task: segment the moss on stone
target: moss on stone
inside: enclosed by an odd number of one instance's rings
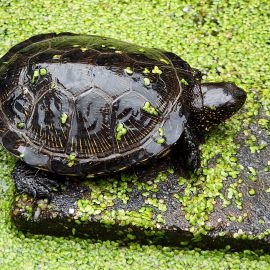
[[[226,184],[226,178],[231,177],[237,181],[243,169],[235,158],[239,146],[234,140],[242,125],[247,132],[243,134],[250,151],[250,155],[254,156],[261,151],[269,151],[269,146],[257,140],[249,129],[251,124],[258,123],[262,129],[269,132],[270,106],[269,91],[270,87],[269,46],[270,13],[268,1],[253,1],[248,4],[244,1],[170,1],[147,2],[143,1],[87,1],[79,0],[68,3],[48,0],[18,1],[9,0],[0,2],[0,53],[4,54],[11,46],[35,34],[44,32],[65,31],[104,35],[134,42],[146,46],[162,48],[179,54],[193,66],[201,69],[207,75],[206,80],[230,80],[243,87],[249,93],[243,114],[237,115],[209,135],[205,144],[201,146],[202,154],[202,174],[193,176],[191,180],[178,179],[184,189],[184,197],[176,193],[175,197],[182,203],[191,230],[195,235],[194,241],[200,240],[200,234],[207,233],[207,220],[212,211],[215,201],[221,199],[226,207],[232,204],[241,205],[240,189],[244,183],[230,186],[224,196],[221,192]],[[223,250],[206,251],[154,246],[141,246],[135,243],[121,249],[118,242],[95,242],[73,238],[59,238],[47,236],[24,235],[12,225],[9,214],[14,187],[10,175],[15,159],[1,149],[0,162],[0,218],[0,259],[2,269],[23,268],[29,269],[40,268],[63,267],[107,269],[126,269],[128,264],[129,269],[152,269],[158,265],[159,269],[177,268],[182,269],[226,269],[230,268],[253,269],[270,269],[270,256],[259,251],[255,253],[248,250],[236,253],[230,252],[230,246]],[[101,182],[97,189],[87,183],[92,190],[91,196],[100,210],[113,202],[117,197],[123,204],[129,199],[126,181],[120,181],[120,186],[114,186],[113,181],[107,183]],[[147,192],[158,192],[158,184],[162,177],[158,177],[150,183],[135,182],[137,189]],[[121,223],[127,217],[133,222],[137,215],[125,210],[117,214]],[[99,198],[99,188],[107,189],[106,200]],[[27,198],[21,197],[18,207],[22,209],[27,202]],[[236,232],[235,237],[246,237],[243,231]],[[270,232],[267,228],[260,238],[268,237]],[[254,172],[250,171],[252,185],[255,180]],[[181,241],[180,246],[187,246],[189,242]],[[80,219],[87,219],[82,210]],[[33,84],[38,77],[37,73],[32,78]],[[131,232],[128,237],[135,240],[134,236]],[[214,167],[208,165],[215,159]],[[260,121],[253,118],[260,114]],[[29,215],[31,210],[27,207],[26,211]],[[162,220],[161,216],[151,218]],[[110,217],[111,213],[103,213]],[[72,233],[76,235],[75,227]],[[109,222],[108,217],[104,222]]]

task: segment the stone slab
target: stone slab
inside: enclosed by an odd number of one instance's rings
[[[255,122],[246,124],[232,142],[232,146],[226,145],[226,140],[220,149],[233,146],[226,162],[226,155],[214,149],[216,155],[206,158],[207,162],[197,175],[187,178],[184,170],[176,170],[173,154],[145,167],[138,167],[124,173],[101,179],[91,179],[83,182],[79,179],[72,180],[58,176],[61,183],[61,189],[54,191],[50,200],[38,200],[25,195],[16,194],[12,211],[13,220],[18,228],[24,231],[37,234],[64,235],[70,235],[105,240],[114,240],[123,242],[136,241],[146,244],[155,244],[175,246],[196,246],[202,248],[231,248],[236,250],[251,249],[270,249],[270,196],[269,149],[270,141],[268,131],[260,128]],[[227,130],[221,128],[215,133],[210,134],[207,140],[213,140],[207,144],[214,145],[213,141],[225,140]],[[249,141],[250,133],[256,134],[257,145]],[[208,153],[208,149],[203,149],[203,153]]]

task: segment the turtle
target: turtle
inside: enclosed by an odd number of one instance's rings
[[[62,175],[90,178],[113,174],[140,164],[148,164],[168,154],[172,149],[176,149],[189,171],[196,171],[200,166],[199,135],[223,122],[241,108],[246,98],[246,92],[231,82],[210,82],[202,83],[202,73],[190,65],[176,54],[165,50],[140,46],[112,38],[94,35],[85,35],[66,32],[64,33],[49,33],[36,35],[14,46],[0,60],[0,134],[1,142],[5,149],[20,159],[26,166],[38,169],[36,176],[46,170],[57,176]],[[47,196],[51,193],[54,182],[43,177],[29,178],[24,168],[15,165],[13,177],[18,190],[38,197]]]

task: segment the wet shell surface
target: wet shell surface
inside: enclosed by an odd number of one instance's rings
[[[186,120],[184,109],[187,97],[183,93],[185,88],[191,92],[194,79],[190,66],[175,54],[155,49],[150,49],[109,38],[87,35],[77,35],[69,33],[47,34],[35,36],[15,46],[4,56],[0,59],[0,99],[1,103],[0,118],[0,134],[4,147],[13,154],[21,158],[29,165],[60,174],[93,176],[122,170],[134,164],[141,163],[152,157],[164,154],[181,136]]]

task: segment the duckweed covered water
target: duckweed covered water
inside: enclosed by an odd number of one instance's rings
[[[268,131],[270,116],[270,52],[270,6],[269,1],[172,1],[159,0],[155,1],[117,1],[113,0],[103,1],[68,1],[35,0],[31,1],[0,1],[0,55],[4,54],[11,46],[35,34],[55,31],[59,32],[66,31],[102,35],[116,38],[146,46],[162,48],[176,53],[189,62],[192,66],[200,69],[205,73],[206,80],[229,80],[247,90],[248,96],[243,113],[235,116],[213,133],[202,147],[203,158],[202,165],[206,166],[209,160],[219,152],[222,153],[222,159],[215,169],[205,169],[206,178],[205,189],[211,196],[207,200],[212,202],[222,186],[221,176],[224,171],[229,175],[236,178],[241,167],[237,167],[237,161],[234,156],[237,151],[237,144],[233,141],[242,124],[247,128],[244,132],[252,154],[265,148],[264,142],[259,142],[247,127],[260,112],[261,118],[257,124]],[[58,238],[46,236],[24,235],[15,228],[10,219],[10,212],[14,189],[10,175],[15,159],[1,149],[0,158],[0,259],[1,269],[55,269],[71,268],[88,269],[167,269],[270,269],[270,255],[258,251],[230,252],[229,247],[225,250],[205,251],[197,249],[190,250],[156,246],[141,246],[135,243],[122,248],[121,243],[111,242],[96,242],[74,238]],[[197,216],[193,208],[189,210],[190,200],[197,200],[198,209],[204,207],[206,214],[208,210],[204,190],[194,197],[187,196],[193,187],[187,187],[186,196],[179,198],[185,207],[188,219],[191,223],[195,220],[203,223],[207,215]],[[250,179],[256,180],[256,171],[250,167]],[[231,186],[231,196],[236,196],[235,187]],[[231,163],[235,164],[237,169],[231,168]],[[255,196],[251,188],[249,193]],[[229,202],[224,197],[224,204]]]

